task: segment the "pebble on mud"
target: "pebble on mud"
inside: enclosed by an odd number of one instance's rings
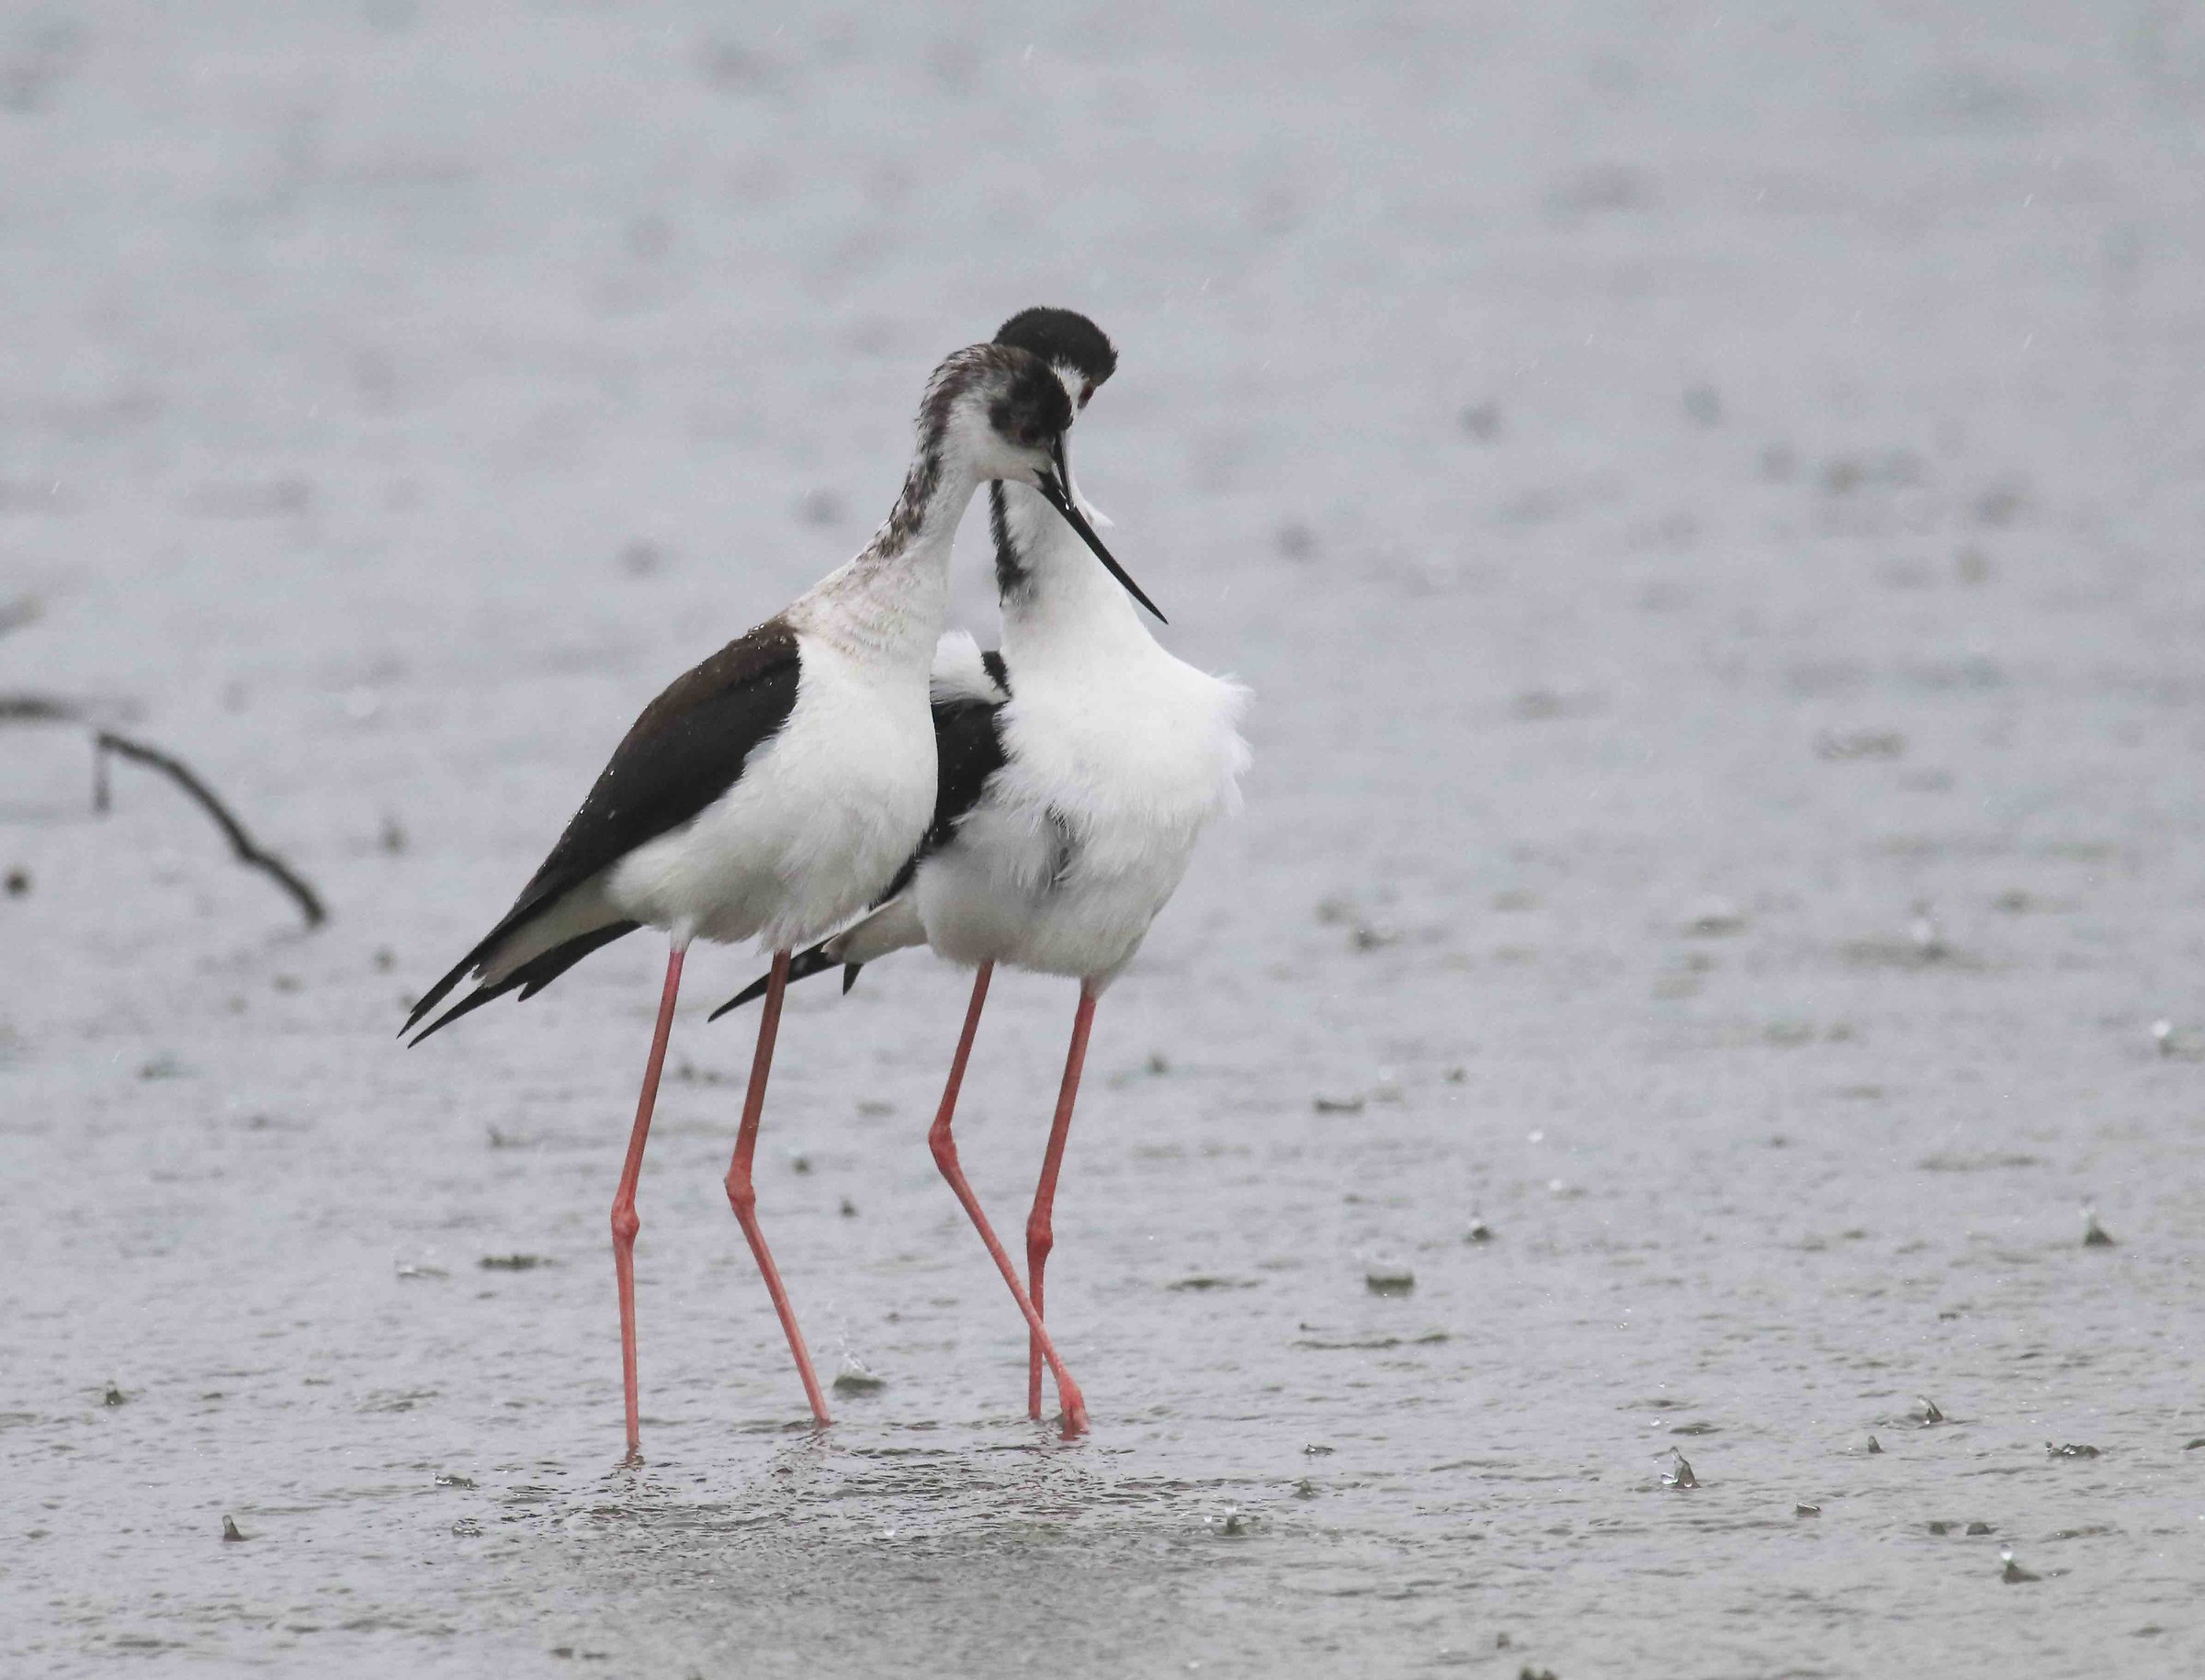
[[[1484,1243],[1493,1240],[1494,1233],[1487,1222],[1474,1218],[1465,1232],[1464,1240],[1468,1243]]]
[[[1874,759],[1894,760],[1905,757],[1907,739],[1900,732],[1890,730],[1824,731],[1817,732],[1814,739],[1813,749],[1816,757],[1828,761],[1848,761]]]
[[[225,1515],[222,1520],[222,1528],[221,1538],[224,1542],[243,1542],[250,1538],[240,1529],[232,1517]]]
[[[1365,1278],[1366,1289],[1373,1294],[1383,1296],[1403,1296],[1411,1293],[1416,1286],[1413,1269],[1405,1265],[1388,1261],[1377,1261],[1366,1268]]]
[[[1724,937],[1743,931],[1748,922],[1745,914],[1733,901],[1718,896],[1712,896],[1699,901],[1682,921],[1682,932],[1698,937]]]
[[[839,1209],[840,1217],[854,1218],[858,1215],[858,1208],[851,1198],[845,1196],[840,1199]]]
[[[1817,1517],[1823,1514],[1823,1507],[1818,1505],[1799,1503],[1794,1505],[1793,1515],[1798,1517]]]
[[[2041,1581],[2040,1575],[2023,1568],[2017,1563],[2011,1548],[2002,1549],[2001,1555],[2004,1566],[2001,1576],[2003,1582],[2009,1584]]]
[[[1883,1449],[1876,1437],[1871,1434],[1868,1437],[1865,1450],[1868,1454],[1882,1454]]]
[[[1679,1490],[1695,1489],[1701,1485],[1691,1465],[1680,1449],[1671,1448],[1669,1451],[1675,1460],[1675,1469],[1662,1475],[1663,1486]]]
[[[31,886],[31,876],[28,870],[18,866],[8,870],[5,878],[5,888],[8,896],[20,897],[28,895]]]
[[[1939,1424],[1946,1421],[1945,1415],[1931,1398],[1925,1395],[1917,1397],[1920,1409],[1919,1422],[1925,1426]]]
[[[518,1271],[533,1269],[549,1263],[545,1257],[515,1251],[512,1254],[485,1256],[479,1260],[479,1267],[483,1269]]]
[[[2086,1205],[2081,1210],[2084,1225],[2083,1246],[2107,1247],[2115,1246],[2115,1241],[2099,1223],[2095,1209]]]
[[[1479,442],[1492,442],[1500,433],[1502,423],[1501,411],[1496,402],[1488,400],[1464,408],[1459,421],[1464,433]]]
[[[106,1387],[102,1403],[106,1407],[118,1407],[127,1404],[128,1397],[119,1385],[111,1381]]]
[[[440,1487],[471,1490],[477,1485],[472,1479],[459,1474],[446,1472],[437,1472],[434,1478],[434,1484]]]
[[[2045,1450],[2048,1458],[2063,1459],[2094,1459],[2101,1455],[2100,1449],[2093,1445],[2075,1443],[2067,1443],[2055,1446],[2052,1441],[2045,1441]]]
[[[1319,1113],[1352,1114],[1363,1112],[1367,1099],[1360,1095],[1351,1097],[1332,1097],[1318,1095],[1312,1099],[1314,1111]]]

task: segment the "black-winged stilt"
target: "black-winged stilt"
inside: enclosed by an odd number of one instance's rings
[[[1030,1325],[1029,1414],[1039,1418],[1043,1363],[1056,1375],[1068,1435],[1084,1427],[1084,1403],[1043,1326],[1044,1268],[1053,1244],[1052,1203],[1098,998],[1130,961],[1182,877],[1197,838],[1211,817],[1235,806],[1249,751],[1236,727],[1249,697],[1242,685],[1201,672],[1164,650],[1083,545],[1087,525],[1021,483],[1001,482],[989,490],[1002,624],[1001,652],[984,653],[961,631],[942,638],[932,678],[940,781],[933,823],[885,901],[863,920],[793,958],[786,978],[843,966],[846,991],[862,964],[921,942],[978,974],[930,1141],[938,1165],[980,1234]],[[1070,1044],[1026,1235],[1029,1282],[1023,1286],[958,1167],[951,1121],[995,964],[1080,979]],[[1091,321],[1069,311],[1035,309],[1007,321],[996,342],[1032,350],[1053,368],[1077,408],[1115,370],[1115,350]],[[782,985],[776,972],[722,1006],[719,1015]],[[1064,482],[1073,510],[1083,505],[1067,472]]]
[[[955,353],[936,367],[919,412],[917,450],[895,507],[868,547],[785,610],[684,674],[642,712],[546,860],[503,919],[411,1011],[410,1032],[470,973],[478,987],[422,1031],[422,1038],[509,991],[527,998],[589,953],[645,924],[670,933],[670,953],[639,1105],[612,1212],[629,1452],[639,1447],[632,1250],[639,1227],[635,1193],[689,941],[757,940],[775,958],[726,1190],[777,1311],[816,1419],[829,1416],[795,1316],[755,1216],[752,1158],[791,951],[875,904],[927,830],[935,801],[937,772],[929,707],[929,665],[944,626],[953,534],[980,481],[1013,479],[1085,526],[1070,499],[1061,439],[1075,412],[1061,379],[1043,360],[1019,347],[986,344]],[[1090,529],[1098,558],[1123,577]]]

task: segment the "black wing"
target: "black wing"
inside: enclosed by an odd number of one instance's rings
[[[499,946],[576,887],[641,845],[690,821],[735,784],[751,752],[778,733],[793,709],[798,687],[799,658],[796,632],[777,617],[734,641],[678,679],[647,706],[612,756],[578,811],[506,915],[413,1009],[405,1025],[409,1032],[473,969],[494,958]]]
[[[901,890],[922,859],[949,843],[959,822],[978,802],[989,779],[1007,762],[1001,738],[1000,718],[1005,701],[960,696],[936,702],[933,708],[938,766],[937,800],[932,822],[917,852],[905,865],[897,883],[881,903]]]
[[[936,698],[932,705],[938,764],[937,800],[933,818],[922,842],[871,908],[876,909],[896,898],[910,885],[922,861],[950,842],[959,821],[978,804],[989,779],[1007,762],[1001,738],[1000,716],[1011,690],[1001,653],[990,649],[981,655],[985,669],[1004,697],[995,698],[963,693]],[[793,983],[838,965],[824,953],[825,941],[792,956],[789,977]],[[711,1013],[712,1020],[765,994],[771,975],[762,976]],[[863,964],[843,964],[843,993],[851,990]]]

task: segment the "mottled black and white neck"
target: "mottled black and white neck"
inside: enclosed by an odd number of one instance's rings
[[[978,483],[1009,476],[1033,476],[1033,456],[1051,457],[1075,412],[1073,400],[1046,363],[1016,347],[994,344],[972,346],[947,358],[935,371],[919,412],[914,456],[895,505],[865,549],[799,598],[783,615],[792,626],[870,664],[894,669],[898,676],[927,665],[946,619],[949,564],[956,533]]]

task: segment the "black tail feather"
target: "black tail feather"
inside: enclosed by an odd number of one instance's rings
[[[398,1035],[402,1039],[417,1026],[469,973],[510,930],[509,919],[503,920],[422,997],[410,1012]]]
[[[431,1034],[496,998],[517,989],[525,1001],[589,954],[639,929],[640,922],[622,920],[573,938],[530,960],[492,986],[479,987],[410,1040],[415,1046]],[[408,1027],[446,993],[457,978],[452,975],[417,1007]],[[460,973],[471,964],[462,964]]]
[[[842,992],[846,996],[854,986],[864,964],[851,963],[844,965]]]
[[[808,978],[837,966],[837,960],[824,955],[826,941],[792,955],[788,977],[791,982]],[[707,1019],[713,1020],[763,996],[770,987],[770,973],[758,978],[733,998],[715,1009]],[[851,975],[854,975],[857,964],[846,965]],[[848,991],[850,979],[845,977],[844,992]]]

